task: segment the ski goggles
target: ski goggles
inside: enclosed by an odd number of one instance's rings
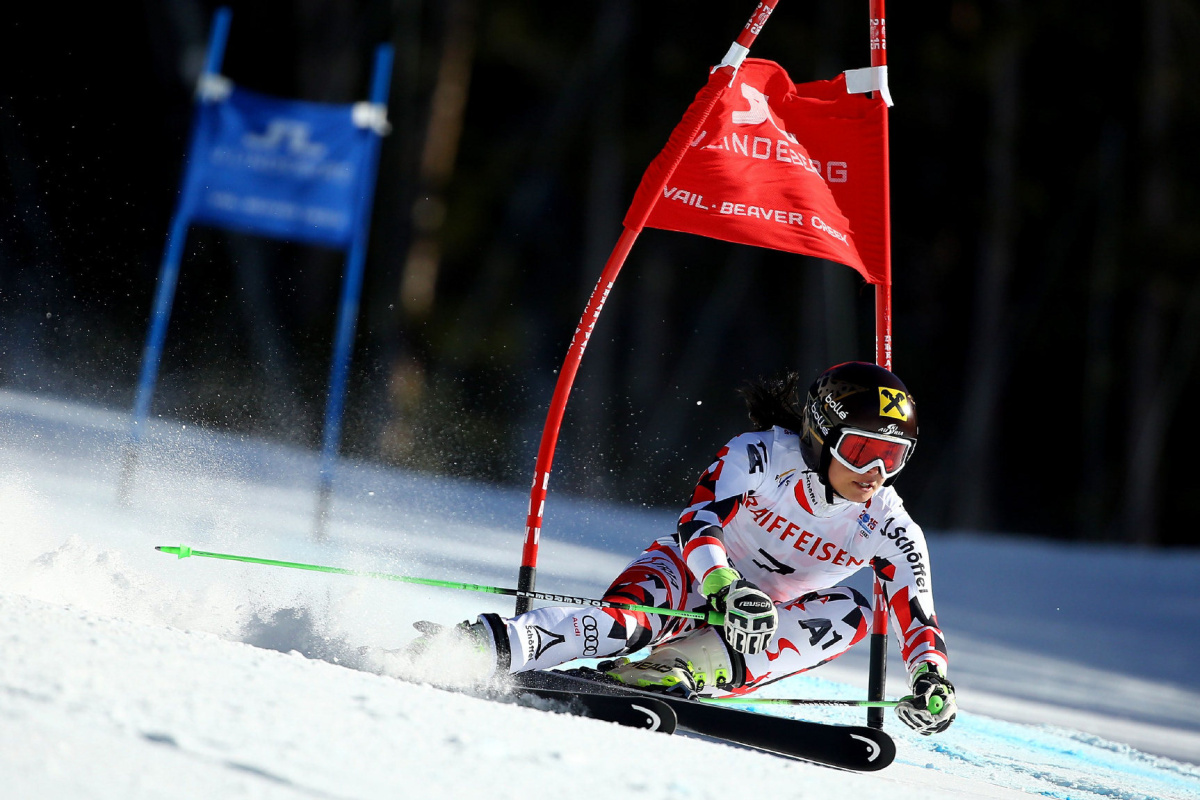
[[[885,480],[895,476],[905,465],[913,447],[913,441],[899,437],[847,428],[843,429],[832,452],[833,456],[842,464],[857,474],[864,474],[879,466]]]

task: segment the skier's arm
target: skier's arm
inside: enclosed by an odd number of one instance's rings
[[[701,476],[689,505],[681,515],[677,528],[677,537],[688,569],[711,607],[724,615],[724,638],[731,648],[741,653],[752,654],[764,651],[774,634],[778,621],[777,611],[770,597],[732,568],[724,545],[723,528],[732,519],[743,501],[761,485],[767,472],[771,439],[771,433],[750,433],[734,438],[717,454],[716,459]]]
[[[715,460],[700,477],[690,503],[680,516],[676,535],[688,569],[702,586],[709,577],[718,582],[723,574],[715,570],[731,570],[723,539],[723,528],[734,516],[744,500],[762,484],[768,468],[770,434],[748,433],[735,438],[718,452]]]
[[[928,548],[921,528],[902,511],[887,521],[883,528],[883,544],[871,563],[889,602],[892,626],[898,638],[901,652],[911,677],[915,677],[923,664],[929,664],[944,676],[948,666],[947,650],[943,634],[938,625],[934,607]]]

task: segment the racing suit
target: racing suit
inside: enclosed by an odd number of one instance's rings
[[[615,579],[603,598],[610,601],[701,611],[707,602],[698,590],[708,572],[729,565],[771,597],[778,610],[779,627],[765,652],[745,656],[745,683],[733,693],[744,693],[823,664],[847,651],[870,631],[871,601],[843,582],[860,569],[870,567],[880,579],[890,607],[891,622],[910,673],[922,662],[947,670],[946,646],[934,612],[929,555],[922,530],[908,515],[898,494],[890,487],[881,488],[867,503],[853,503],[831,494],[804,462],[797,433],[777,426],[769,430],[745,433],[731,440],[702,475],[673,536],[657,539]],[[602,658],[631,653],[694,630],[703,621],[607,608],[541,608],[505,621],[508,671],[516,672],[553,666],[578,658]]]

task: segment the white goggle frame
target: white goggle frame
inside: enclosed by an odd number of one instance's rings
[[[885,481],[894,477],[905,467],[913,449],[913,442],[906,438],[866,431],[854,428],[842,428],[837,441],[831,449],[832,456],[848,469],[857,474],[865,474],[878,467]],[[841,444],[846,436],[851,434],[881,441],[903,445],[905,449],[899,466],[895,470],[888,472],[881,458],[876,458],[863,467],[857,467],[847,461],[839,452]]]

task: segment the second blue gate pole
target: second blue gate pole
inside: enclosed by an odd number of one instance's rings
[[[333,480],[341,435],[348,375],[355,337],[365,262],[369,240],[371,214],[382,131],[376,130],[368,145],[354,236],[349,249],[339,308],[324,425],[314,535],[319,540],[325,537],[325,526],[332,499]],[[377,47],[369,101],[377,108],[386,107],[392,68],[393,52],[390,44]]]

